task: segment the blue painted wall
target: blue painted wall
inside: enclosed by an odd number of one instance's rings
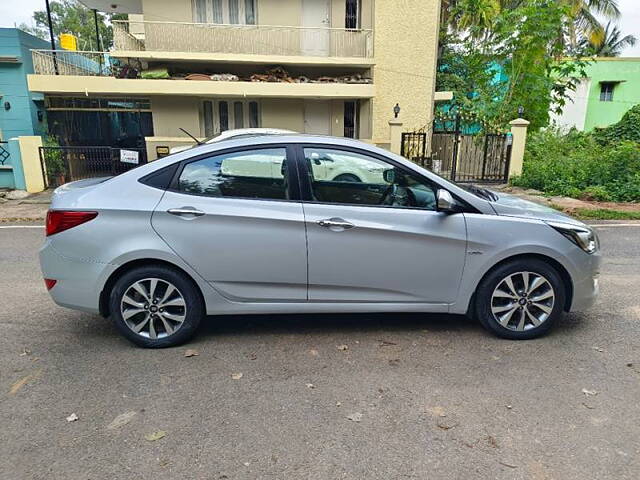
[[[0,28],[0,57],[18,57],[19,62],[9,62],[0,58],[0,140],[7,141],[11,138],[21,136],[42,135],[45,131],[46,121],[38,121],[37,114],[38,110],[44,113],[43,94],[29,92],[27,85],[27,74],[33,73],[33,67],[31,49],[50,49],[49,43],[15,28]],[[15,177],[19,172],[21,166],[16,164],[21,160],[13,153],[5,162],[4,166],[0,166],[0,188],[24,188],[21,181]],[[10,151],[9,144],[0,144],[5,150]],[[4,109],[7,101],[10,105],[10,110]]]
[[[38,109],[44,111],[43,94],[28,92],[26,75],[34,72],[30,49],[46,49],[51,47],[49,43],[15,28],[0,28],[0,57],[11,56],[18,56],[21,63],[10,63],[0,62],[0,136],[3,140],[22,135],[40,135],[44,133],[45,121],[39,122],[37,118]],[[10,110],[5,110],[5,102],[9,102],[11,106]]]

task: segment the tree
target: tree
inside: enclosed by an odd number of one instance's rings
[[[637,38],[632,35],[627,35],[623,37],[620,30],[609,22],[605,28],[604,40],[599,44],[593,44],[587,38],[583,38],[580,43],[580,48],[584,53],[585,56],[615,57],[619,56],[626,47],[633,47],[637,42]]]
[[[518,114],[519,106],[524,108],[525,116],[531,123],[531,128],[539,128],[547,125],[550,106],[562,108],[571,90],[575,89],[578,80],[582,76],[587,62],[577,59],[573,61],[556,61],[565,55],[564,43],[558,39],[558,32],[567,30],[573,21],[568,12],[569,6],[556,0],[521,0],[511,8],[503,8],[491,17],[472,13],[472,18],[485,19],[480,22],[471,22],[465,30],[454,35],[444,34],[438,68],[437,89],[454,91],[454,100],[449,106],[464,114],[472,113],[483,122],[495,127],[503,127]],[[489,5],[483,0],[458,0],[457,4],[460,8],[472,5]]]
[[[124,18],[124,15],[114,14],[105,15],[97,13],[101,45],[97,45],[94,16],[93,11],[86,8],[75,0],[59,0],[50,2],[54,35],[58,40],[61,33],[72,33],[78,38],[78,50],[108,51],[113,45],[113,32],[110,22],[115,19]],[[20,29],[46,40],[50,40],[46,10],[34,11],[33,18],[35,26],[31,27],[24,24],[20,25]]]
[[[554,0],[555,6],[563,8],[565,21],[562,29],[557,31],[557,40],[563,44],[568,49],[576,49],[581,38],[587,38],[593,45],[599,45],[604,39],[605,29],[598,19],[598,16],[611,20],[617,20],[620,16],[618,5],[618,0]],[[497,18],[504,12],[525,7],[529,0],[443,0],[443,23],[456,32],[471,32],[478,38],[489,35]]]

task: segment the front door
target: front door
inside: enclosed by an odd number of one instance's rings
[[[296,198],[297,184],[289,182],[291,165],[287,160],[287,147],[270,146],[262,149],[255,148],[214,154],[185,164],[176,183],[166,192],[152,216],[153,228],[177,254],[223,295],[234,301],[305,301],[307,297],[307,278],[305,225],[301,203]]]
[[[307,226],[310,301],[351,302],[407,302],[445,304],[455,301],[465,260],[466,240],[465,220],[463,214],[449,215],[435,211],[435,186],[425,179],[376,157],[367,154],[329,148],[305,147],[302,168],[307,170],[312,198],[303,203]],[[342,175],[334,179],[319,170],[327,163]]]
[[[329,56],[329,39],[330,11],[329,0],[303,0],[302,5],[302,19],[301,40],[301,48],[303,55],[316,56]]]
[[[320,101],[308,100],[304,102],[304,123],[305,133],[321,135],[330,135],[330,104],[326,101]]]

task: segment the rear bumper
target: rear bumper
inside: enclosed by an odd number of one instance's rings
[[[105,270],[111,267],[111,265],[98,262],[92,260],[71,258],[64,256],[53,247],[51,241],[47,239],[39,252],[40,265],[44,277],[57,280],[55,285],[49,292],[55,303],[61,306],[96,314],[99,313],[99,294],[100,290],[99,280]]]

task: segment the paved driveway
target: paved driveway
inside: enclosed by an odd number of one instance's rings
[[[157,351],[136,349],[120,337],[108,320],[56,307],[45,292],[35,257],[43,232],[38,229],[0,229],[0,479],[405,479],[469,479],[474,478],[535,479],[640,478],[640,226],[599,228],[605,256],[601,301],[588,313],[568,316],[551,335],[535,341],[513,342],[493,338],[473,322],[461,317],[410,315],[270,316],[211,319],[189,346]],[[184,357],[187,347],[199,351],[199,356]],[[69,423],[66,418],[75,413],[79,419]]]

